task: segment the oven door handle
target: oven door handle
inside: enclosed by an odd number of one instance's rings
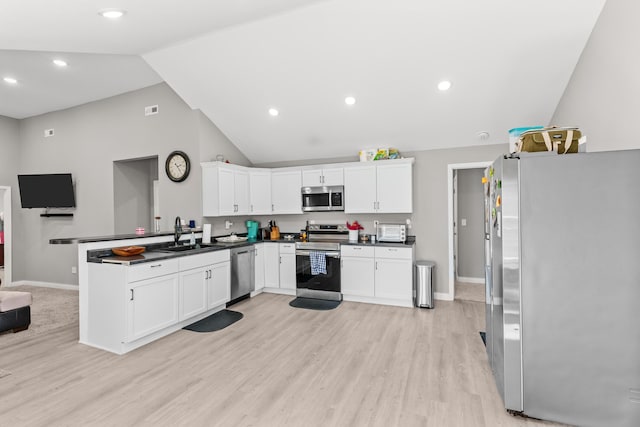
[[[330,252],[325,252],[326,257],[336,258],[340,258],[340,252],[334,251],[328,251]],[[301,256],[310,256],[311,251],[301,250],[296,250],[295,254]],[[317,251],[320,252],[324,252],[322,251]]]

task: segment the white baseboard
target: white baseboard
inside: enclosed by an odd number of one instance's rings
[[[468,283],[472,283],[485,284],[485,278],[483,277],[477,278],[479,277],[464,277],[458,276],[457,281],[462,282]]]
[[[434,299],[439,300],[449,301],[453,301],[454,300],[453,296],[448,293],[446,293],[434,292]]]
[[[24,285],[43,287],[78,291],[79,287],[75,285],[55,283],[51,282],[34,281],[26,280],[20,281],[15,281],[8,285],[4,285],[7,287],[12,287]]]

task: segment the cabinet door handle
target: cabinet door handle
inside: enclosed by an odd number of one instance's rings
[[[280,256],[279,259],[279,263],[282,264],[282,256]]]
[[[133,301],[134,299],[134,289],[130,289],[131,295],[130,300]]]
[[[161,264],[154,264],[156,265],[151,265],[150,268],[155,268],[160,267],[163,265]]]
[[[212,270],[208,270],[209,275],[209,279],[212,279]]]
[[[378,262],[375,262],[375,270],[378,270]]]
[[[273,203],[272,206],[272,212],[275,211],[275,208]]]
[[[251,203],[250,208],[252,213],[254,211],[254,207]]]

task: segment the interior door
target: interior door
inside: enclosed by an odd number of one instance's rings
[[[458,279],[458,171],[453,169],[453,235],[454,239],[453,240],[454,276],[454,280],[457,281]],[[455,286],[454,288],[454,297],[455,295]]]

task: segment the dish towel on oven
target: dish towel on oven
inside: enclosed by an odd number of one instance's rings
[[[310,257],[311,273],[312,275],[327,274],[326,265],[326,256],[325,252],[315,251],[310,251]]]

